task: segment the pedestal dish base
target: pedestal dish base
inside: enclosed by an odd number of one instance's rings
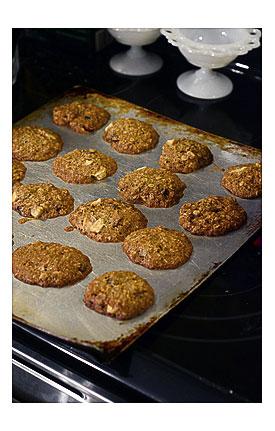
[[[117,72],[122,74],[134,76],[141,76],[151,74],[156,72],[162,67],[163,63],[162,59],[157,55],[153,53],[149,53],[144,50],[140,47],[131,47],[128,51],[116,55],[112,57],[109,64],[112,69]]]
[[[180,90],[184,93],[190,96],[203,99],[215,99],[224,97],[231,93],[233,88],[233,84],[229,78],[222,74],[209,69],[202,68],[195,71],[189,71],[182,74],[178,77],[177,81],[177,85]]]

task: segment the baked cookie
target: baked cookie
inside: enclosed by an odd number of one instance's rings
[[[27,169],[23,163],[18,160],[14,159],[13,161],[12,159],[12,186],[13,186],[18,183],[19,183],[25,178],[25,174]]]
[[[184,138],[180,138],[178,139],[168,140],[164,146],[163,145],[162,154],[159,160],[159,164],[162,168],[167,169],[173,172],[183,173],[187,174],[202,168],[212,163],[213,159],[213,155],[207,146],[191,140]]]
[[[153,127],[149,123],[131,118],[122,118],[110,123],[106,128],[103,138],[106,142],[111,144],[111,147],[120,153],[133,154],[137,154],[154,148],[158,144],[159,135]]]
[[[48,129],[37,126],[24,126],[24,127],[13,128],[12,139],[12,153],[13,159],[29,161],[44,161],[54,157],[62,150],[64,144],[60,135]]]
[[[261,195],[262,191],[262,166],[261,162],[254,162],[256,163],[242,164],[238,165],[227,168],[222,180],[222,186],[228,190],[233,194],[239,197],[244,198],[255,198]]]
[[[64,181],[68,183],[81,184],[88,184],[93,182],[96,180],[101,180],[109,176],[113,176],[117,169],[117,164],[115,160],[95,149],[76,149],[63,156],[60,156],[55,159],[53,163],[53,170],[56,176],[60,177]]]
[[[148,207],[158,208],[165,207],[170,207],[177,204],[183,195],[186,187],[185,183],[180,180],[177,175],[163,169],[161,169],[142,167],[128,174],[119,180],[118,187],[118,194],[123,197],[126,201],[131,203],[142,204]]]
[[[246,212],[238,203],[236,199],[232,197],[214,196],[209,196],[195,202],[183,204],[180,210],[179,222],[182,227],[195,235],[216,236],[223,235],[230,231],[238,229],[246,222],[247,216]]]
[[[72,285],[83,279],[92,271],[92,267],[90,263],[89,258],[76,248],[63,245],[51,242],[49,243],[38,241],[21,247],[15,250],[12,256],[12,270],[15,277],[25,283],[38,285],[44,287],[55,287],[60,288],[65,286]]]
[[[154,291],[147,281],[134,273],[129,271],[110,271],[94,279],[88,286],[83,300],[86,306],[99,313],[122,320],[134,318],[134,317],[143,313],[154,304]]]
[[[131,261],[150,269],[171,269],[179,267],[189,260],[193,250],[192,244],[184,233],[171,229],[166,228],[162,226],[157,226],[159,227],[141,229],[132,233],[126,237],[122,245],[124,251]]]
[[[75,211],[70,214],[69,221],[73,227],[77,229],[81,233],[98,242],[122,242],[126,236],[133,231],[139,229],[146,227],[148,222],[147,218],[136,208],[133,205],[126,203],[119,199],[115,198],[101,198],[78,206]]]
[[[30,184],[20,185],[13,190],[12,197],[12,209],[18,212],[21,216],[25,217],[38,219],[39,218],[44,219],[67,215],[74,209],[74,199],[66,189],[60,189],[49,183],[40,183],[36,184]]]
[[[88,134],[98,130],[106,124],[110,118],[110,114],[104,109],[96,105],[89,103],[85,103],[77,101],[65,104],[60,106],[56,106],[53,110],[53,114],[52,119],[55,124],[61,126],[69,126],[73,130],[78,133],[83,134]]]

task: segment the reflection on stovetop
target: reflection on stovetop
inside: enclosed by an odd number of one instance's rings
[[[163,357],[176,364],[192,371],[249,399],[259,401],[261,396],[261,366],[254,368],[254,361],[261,365],[261,311],[262,307],[261,268],[257,262],[261,259],[261,237],[258,233],[245,245],[195,292],[187,298],[151,329],[140,342],[149,350]],[[245,258],[245,266],[242,271],[242,263]]]

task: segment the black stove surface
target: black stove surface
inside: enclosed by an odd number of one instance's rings
[[[58,339],[17,322],[13,323],[14,359],[24,367],[57,383],[63,379],[59,376],[68,376],[63,382],[68,397],[66,402],[70,402],[70,393],[78,393],[80,402],[85,398],[85,389],[93,387],[99,401],[136,402],[261,402],[261,312],[262,306],[261,275],[261,232],[259,231],[193,293],[166,315],[124,352],[110,363],[105,363],[90,350]],[[68,51],[64,48],[64,38],[71,36],[77,45],[77,39],[70,33],[60,36],[59,31],[25,30],[16,33],[14,40],[19,40],[19,71],[13,90],[13,121],[18,120],[58,95],[76,85],[83,85],[121,98],[200,129],[256,147],[261,149],[261,48],[237,59],[240,63],[232,63],[222,71],[232,79],[234,86],[233,93],[226,98],[214,101],[196,100],[183,95],[176,87],[176,78],[180,73],[191,68],[177,49],[168,44],[163,37],[147,48],[161,55],[164,61],[164,67],[152,77],[132,78],[118,75],[110,69],[108,63],[111,56],[128,48],[113,41],[99,52],[93,45],[93,31],[79,31],[78,42],[83,49]],[[35,395],[22,390],[22,381],[26,385],[26,379],[17,367],[14,373],[14,398],[20,401],[62,401],[47,391]],[[90,48],[90,56],[83,56],[88,44]],[[86,394],[87,400],[94,401],[92,395]],[[77,381],[80,385],[77,390],[73,382]],[[249,67],[242,68],[241,63]]]

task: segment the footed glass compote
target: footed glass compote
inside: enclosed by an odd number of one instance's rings
[[[257,29],[223,28],[212,28],[198,29],[194,28],[184,29],[178,29],[169,28],[160,30],[161,32],[173,46],[177,46],[186,59],[193,65],[200,69],[188,71],[180,75],[177,80],[177,87],[184,93],[190,96],[205,99],[214,99],[223,97],[229,94],[233,90],[233,85],[230,79],[226,76],[213,70],[227,65],[240,55],[245,54],[251,50],[260,46],[260,40],[261,32]]]
[[[110,59],[110,67],[115,71],[122,74],[136,76],[148,75],[157,72],[162,67],[163,61],[158,55],[144,50],[142,46],[153,43],[160,35],[160,29],[152,28],[109,28],[108,31],[118,42],[130,46],[130,49],[125,52],[117,54]]]

